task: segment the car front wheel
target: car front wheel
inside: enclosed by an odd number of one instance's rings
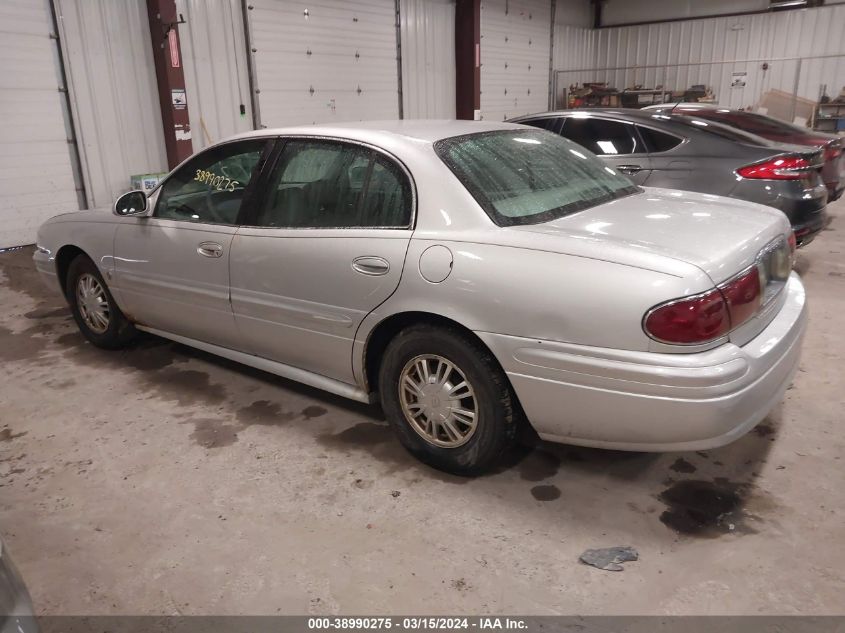
[[[81,332],[90,342],[99,347],[107,349],[115,349],[123,346],[136,335],[137,331],[119,309],[99,271],[92,261],[84,255],[79,255],[70,264],[66,281],[67,296],[74,318]]]
[[[479,342],[469,335],[458,330],[427,325],[417,325],[403,330],[388,345],[382,362],[379,379],[381,402],[386,415],[405,448],[420,460],[438,469],[455,474],[467,476],[480,474],[495,465],[515,436],[518,405],[507,378],[491,353]]]

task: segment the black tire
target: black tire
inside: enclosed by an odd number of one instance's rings
[[[457,329],[421,324],[405,328],[390,342],[385,351],[379,373],[379,388],[382,408],[404,447],[421,461],[437,469],[460,476],[476,476],[489,470],[497,464],[515,437],[521,410],[508,380],[497,361],[488,349],[471,336]],[[404,412],[400,399],[400,377],[405,367],[413,360],[426,355],[436,355],[446,359],[462,372],[475,393],[476,423],[475,430],[462,445],[448,448],[437,446],[422,436],[411,424]]]
[[[66,282],[66,296],[74,318],[82,334],[95,346],[106,349],[118,349],[123,347],[137,335],[137,331],[131,323],[120,310],[111,294],[105,281],[96,266],[91,259],[84,255],[79,255],[69,264]],[[82,313],[79,303],[78,290],[80,279],[87,275],[95,278],[102,288],[105,301],[108,307],[108,324],[102,332],[98,332],[89,325]]]

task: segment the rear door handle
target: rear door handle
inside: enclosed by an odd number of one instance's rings
[[[352,267],[355,271],[365,275],[374,276],[378,276],[388,274],[390,267],[388,261],[383,258],[374,256],[362,256],[354,259],[352,263]]]
[[[203,256],[211,258],[218,258],[222,256],[223,252],[223,246],[219,243],[207,241],[199,244],[197,249],[197,253]]]
[[[642,167],[638,165],[621,165],[617,167],[619,171],[625,174],[632,175],[642,171]]]

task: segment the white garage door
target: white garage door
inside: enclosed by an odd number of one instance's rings
[[[79,209],[71,162],[71,152],[62,112],[64,95],[58,89],[61,84],[55,41],[50,36],[53,31],[51,14],[47,0],[4,0],[0,5],[0,57],[3,61],[3,69],[0,73],[0,119],[3,131],[0,135],[0,248],[33,243],[37,227],[46,219],[55,214]]]
[[[481,15],[481,104],[482,118],[486,120],[502,120],[519,115],[548,110],[550,51],[551,13],[550,0],[483,0]]]
[[[401,18],[402,80],[404,109],[403,114],[404,118],[454,119],[456,111],[455,41],[455,4],[453,0],[402,0],[400,14]]]
[[[394,0],[348,0],[342,3],[325,1],[294,3],[282,0],[251,0],[247,16],[254,59],[255,86],[258,91],[259,118],[262,125],[272,127],[288,125],[362,120],[393,119],[398,118],[398,75],[396,45],[396,16]]]

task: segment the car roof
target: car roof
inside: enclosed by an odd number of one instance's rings
[[[266,128],[229,137],[225,140],[281,136],[320,136],[342,138],[379,144],[388,138],[395,140],[400,139],[412,142],[420,142],[433,143],[439,140],[459,136],[493,131],[522,130],[522,127],[512,123],[459,120],[404,119],[395,120],[352,122],[273,128]]]
[[[657,114],[665,117],[665,114],[633,108],[584,108],[580,109],[571,109],[551,111],[521,116],[508,120],[512,122],[544,117],[567,116],[577,115],[580,116],[587,116],[591,114],[610,115],[616,117],[642,121],[651,120]]]

